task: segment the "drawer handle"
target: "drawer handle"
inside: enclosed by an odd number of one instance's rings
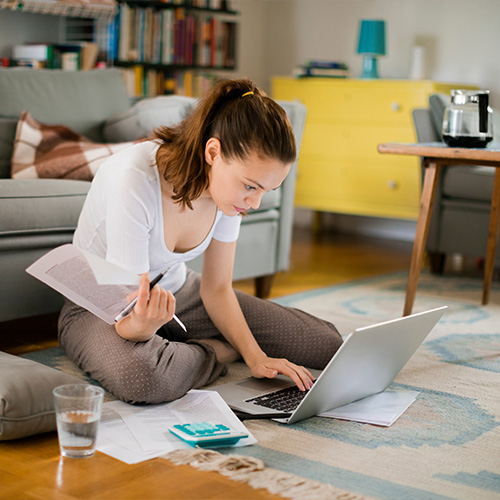
[[[396,112],[400,111],[402,107],[400,103],[396,102],[392,102],[391,105],[391,109],[395,112]]]
[[[389,180],[387,184],[390,190],[396,190],[398,188],[398,184],[397,181],[393,180]]]

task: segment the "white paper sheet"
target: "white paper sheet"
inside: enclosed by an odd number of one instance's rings
[[[85,254],[72,244],[66,244],[52,250],[43,256],[26,269],[28,273],[54,289],[72,301],[91,312],[109,324],[113,324],[115,318],[128,303],[127,296],[137,289],[137,285],[103,285],[98,282],[94,273],[96,262],[100,260],[98,273],[103,280],[102,269],[108,267],[112,270],[106,279],[117,279],[115,266],[96,256],[92,258],[92,266]],[[130,281],[130,273],[123,270],[123,281]],[[139,278],[135,276],[136,283]]]
[[[383,426],[390,426],[400,417],[415,400],[420,392],[416,391],[397,391],[387,390],[383,392],[373,395],[343,406],[320,414],[319,416],[324,417],[341,419]]]
[[[129,271],[119,266],[113,264],[98,256],[86,251],[81,250],[82,253],[86,258],[91,268],[97,282],[101,285],[132,285],[138,288],[140,281],[140,276]]]
[[[248,438],[241,439],[235,446],[245,446],[258,442],[216,392],[192,390],[184,397],[170,403],[142,406],[130,405],[121,401],[113,401],[104,404],[99,431],[97,445],[98,450],[126,463],[136,463],[150,459],[178,449],[191,449],[191,446],[169,432],[168,427],[175,424],[192,423],[207,421],[224,424],[234,429],[249,434]]]

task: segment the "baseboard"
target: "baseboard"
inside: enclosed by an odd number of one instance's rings
[[[322,212],[321,215],[321,225],[324,230],[331,230],[346,234],[352,234],[385,239],[390,239],[400,241],[414,241],[416,226],[416,221],[412,221],[393,219],[360,216]],[[299,208],[295,208],[294,219],[294,227],[301,228],[312,228],[315,223],[316,211]]]

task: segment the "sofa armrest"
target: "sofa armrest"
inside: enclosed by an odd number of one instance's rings
[[[417,141],[422,143],[439,141],[440,139],[434,127],[433,122],[431,116],[430,110],[426,108],[421,109],[414,109],[412,112],[413,123]]]
[[[294,211],[294,202],[298,160],[300,154],[300,150],[307,112],[307,108],[298,101],[277,101],[287,113],[292,125],[296,141],[297,155],[297,159],[293,164],[289,173],[282,186],[281,195],[279,239],[279,244],[276,267],[276,271],[283,271],[288,269],[290,257],[292,234]]]

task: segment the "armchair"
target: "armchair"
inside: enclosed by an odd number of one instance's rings
[[[484,258],[486,253],[491,205],[491,199],[495,167],[481,166],[464,166],[444,167],[436,194],[426,248],[432,273],[441,274],[444,269],[446,257],[452,254]],[[441,126],[447,97],[435,94],[429,97],[429,108],[413,110],[413,121],[418,142],[430,142],[441,141]],[[500,264],[500,255],[496,255],[495,267]]]
[[[71,241],[90,183],[83,180],[10,178],[12,153],[17,124],[22,111],[29,111],[36,120],[49,124],[62,124],[93,141],[103,143],[131,141],[148,135],[153,127],[174,122],[183,118],[196,101],[192,98],[173,96],[162,96],[148,99],[132,104],[127,95],[121,72],[117,69],[96,70],[83,72],[0,68],[0,322],[26,317],[57,312],[62,304],[62,297],[27,274],[25,268],[50,249]],[[266,194],[259,209],[251,212],[243,221],[237,251],[234,279],[256,278],[256,294],[262,297],[268,296],[274,273],[287,269],[289,263],[296,168],[296,162],[280,190]],[[298,103],[280,102],[290,117],[299,147],[305,120],[305,107]],[[194,269],[200,269],[200,262],[194,262]]]

